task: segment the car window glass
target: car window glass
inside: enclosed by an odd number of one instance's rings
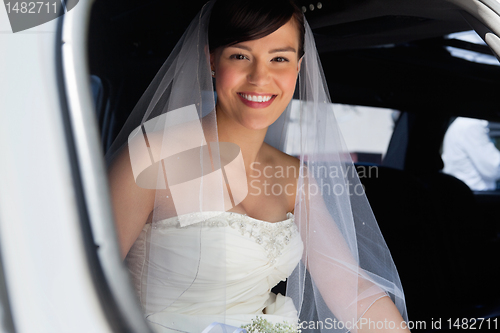
[[[452,175],[461,180],[466,184],[474,191],[488,191],[497,190],[500,178],[500,127],[499,123],[491,123],[485,120],[472,118],[458,117],[449,125],[443,141],[442,152],[442,158],[444,165],[443,172]]]
[[[492,65],[500,66],[498,59],[493,55],[480,36],[473,30],[463,32],[455,33],[445,36],[445,39],[452,41],[450,42],[457,41],[467,42],[461,44],[457,43],[452,46],[445,46],[452,56],[464,59],[473,62]],[[475,45],[484,46],[484,48],[467,49],[468,45],[466,44],[471,44]]]
[[[399,116],[399,111],[385,108],[371,107],[332,103],[332,108],[348,149],[354,162],[360,162],[380,164],[387,151],[388,145],[394,129],[395,122]],[[299,115],[298,101],[294,100],[292,104],[291,119],[289,131],[290,141],[290,145],[286,152],[292,155],[299,155],[298,145],[292,144],[299,139],[300,132],[298,126],[300,113]]]
[[[496,148],[496,149],[500,151],[500,122],[489,122],[489,135],[490,139],[494,144]],[[496,190],[500,192],[500,180],[496,180]]]

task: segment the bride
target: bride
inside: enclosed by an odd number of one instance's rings
[[[361,332],[382,331],[405,332],[406,309],[399,277],[364,194],[354,190],[360,185],[336,124],[311,31],[298,7],[289,0],[219,0],[207,3],[191,24],[134,109],[106,156],[118,237],[147,319],[157,332],[214,332],[218,325],[244,326],[252,333],[257,326],[263,331],[288,332],[286,328],[322,332]],[[286,297],[270,290],[284,279],[287,283]],[[297,159],[284,152],[294,145],[293,149],[300,152]],[[296,108],[292,108],[294,94],[301,101]],[[297,136],[288,132],[295,120]]]

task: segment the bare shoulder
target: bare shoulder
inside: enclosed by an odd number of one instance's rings
[[[125,256],[140,233],[154,207],[155,197],[155,191],[150,189],[140,188],[136,183],[131,164],[129,146],[125,144],[117,153],[114,157],[108,170],[108,176],[112,205],[115,219],[115,223],[123,258]]]
[[[288,207],[288,211],[294,213],[295,201],[298,185],[298,181],[300,174],[300,160],[293,156],[287,154],[271,146],[264,144],[266,151],[266,163],[274,168],[275,172],[275,175],[286,189],[285,193],[287,197]]]
[[[118,236],[120,241],[123,256],[125,256],[137,238],[144,226],[151,217],[153,211],[161,204],[162,212],[168,215],[174,214],[173,204],[166,179],[163,179],[165,187],[157,189],[159,164],[154,162],[162,159],[169,155],[193,148],[193,143],[198,144],[203,135],[198,122],[193,121],[180,124],[157,131],[151,131],[145,135],[140,131],[117,152],[111,162],[108,172],[113,208]],[[155,194],[160,190],[164,198],[169,198],[159,202]]]

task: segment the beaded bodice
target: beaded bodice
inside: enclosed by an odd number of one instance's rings
[[[152,230],[174,228],[194,228],[207,227],[211,228],[215,227],[219,228],[228,226],[240,232],[241,236],[246,236],[253,240],[264,248],[271,263],[275,263],[277,258],[282,254],[282,250],[289,244],[291,239],[298,231],[294,221],[294,215],[291,213],[287,213],[287,219],[282,221],[271,223],[256,219],[242,214],[230,212],[221,213],[217,212],[192,213],[193,218],[200,214],[207,216],[203,222],[192,224],[182,227],[177,217],[170,218],[153,223]]]
[[[245,215],[233,214],[228,218],[227,223],[233,228],[238,230],[243,235],[247,235],[266,250],[270,263],[274,264],[277,258],[282,255],[283,249],[289,244],[291,239],[298,231],[294,221],[293,214],[289,213],[287,215],[288,219],[280,222],[271,223],[265,222],[251,218]]]
[[[199,214],[203,214],[203,221],[182,226],[176,217],[147,224],[127,256],[127,262],[146,313],[156,313],[162,311],[193,315],[226,313],[224,314],[263,314],[272,297],[270,291],[275,285],[289,276],[300,260],[304,248],[292,214],[288,212],[286,220],[274,223],[258,220],[242,214],[226,212],[204,212],[194,214],[193,219],[200,220]],[[220,303],[223,295],[223,306],[213,306]],[[185,215],[182,222],[186,222]]]

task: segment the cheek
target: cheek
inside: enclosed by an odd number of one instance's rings
[[[297,75],[294,71],[293,73],[288,73],[287,75],[283,75],[280,81],[281,88],[284,94],[288,97],[293,95],[296,85]]]
[[[215,79],[217,92],[219,94],[231,94],[231,92],[237,85],[241,78],[241,77],[236,70],[222,66],[220,66],[216,72],[216,81]]]

